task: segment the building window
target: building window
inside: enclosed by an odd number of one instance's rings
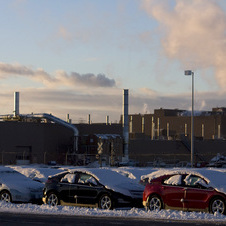
[[[222,138],[221,137],[221,125],[218,125],[218,139]]]
[[[202,124],[202,136],[204,139],[204,124]]]
[[[169,123],[167,123],[167,137],[169,137]]]
[[[185,124],[185,136],[187,136],[187,124]]]
[[[130,117],[129,130],[130,133],[134,132],[133,131],[133,127],[132,129],[133,125],[133,117],[131,115]]]
[[[145,120],[143,116],[142,118],[142,133],[146,132],[145,131]]]

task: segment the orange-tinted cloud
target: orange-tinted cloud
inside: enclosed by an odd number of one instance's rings
[[[226,89],[226,66],[225,62],[226,56],[226,14],[215,1],[211,0],[179,0],[175,1],[175,5],[169,5],[169,1],[164,1],[142,0],[142,7],[150,16],[155,18],[159,22],[160,30],[162,33],[161,41],[164,52],[168,58],[175,59],[180,61],[184,69],[190,69],[195,70],[199,69],[214,68],[215,74],[215,78],[220,88],[225,91]]]

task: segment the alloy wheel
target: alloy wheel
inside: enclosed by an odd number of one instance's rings
[[[9,193],[5,191],[6,192],[2,192],[0,198],[1,201],[10,202],[11,202],[11,197]]]
[[[58,198],[56,194],[52,193],[49,195],[48,194],[47,203],[48,204],[52,206],[57,206],[58,204]]]
[[[225,211],[225,203],[220,199],[216,199],[212,202],[211,209],[212,213],[218,213],[223,214]]]
[[[154,196],[150,198],[149,205],[149,209],[152,211],[157,211],[161,210],[162,206],[160,198],[156,197],[158,196]]]
[[[112,203],[111,198],[107,195],[103,195],[100,200],[100,208],[103,209],[111,209],[112,207]]]

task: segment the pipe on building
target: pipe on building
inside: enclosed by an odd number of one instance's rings
[[[107,114],[106,119],[106,125],[109,125],[109,116]]]
[[[88,114],[87,118],[87,122],[90,126],[91,122],[91,118],[90,114]]]
[[[123,92],[123,118],[122,116],[123,129],[124,147],[124,157],[126,161],[129,160],[128,146],[129,142],[129,130],[128,107],[129,106],[128,101],[128,89],[124,89]]]
[[[78,138],[79,132],[77,128],[73,125],[65,121],[50,114],[44,113],[40,113],[42,114],[31,114],[25,115],[25,117],[40,118],[44,118],[49,120],[50,121],[57,123],[66,127],[73,130],[74,136],[74,138],[73,151],[76,152],[78,151]]]

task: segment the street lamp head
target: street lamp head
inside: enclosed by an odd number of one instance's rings
[[[184,74],[187,76],[189,76],[193,74],[194,73],[190,70],[185,70]]]

